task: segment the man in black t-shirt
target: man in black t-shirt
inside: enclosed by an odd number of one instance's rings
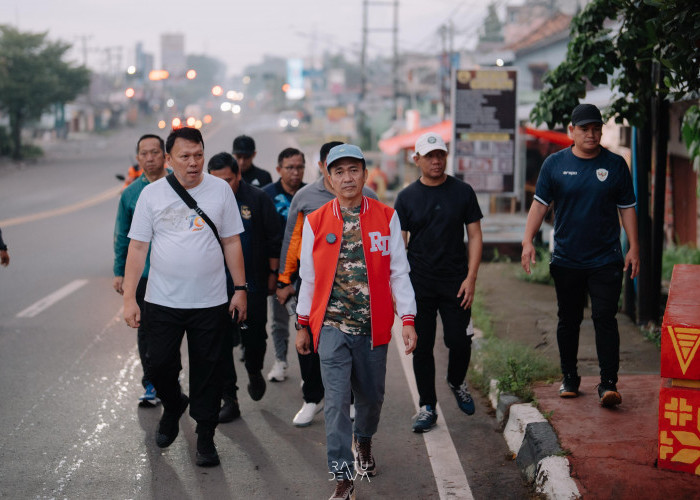
[[[262,398],[266,389],[266,383],[261,371],[263,367],[266,345],[267,297],[270,289],[274,290],[277,276],[273,271],[279,267],[279,255],[281,248],[281,224],[272,201],[263,191],[242,181],[239,167],[232,155],[224,152],[212,156],[208,164],[208,173],[229,183],[235,196],[245,231],[240,236],[245,266],[245,274],[247,281],[248,315],[240,330],[240,339],[245,352],[245,367],[249,378],[248,393],[255,402]],[[237,396],[237,379],[232,352],[235,323],[227,322],[228,330],[225,345],[225,366],[223,396],[223,403],[219,415],[219,422],[229,422],[241,416]],[[227,274],[227,285],[229,289],[229,295],[233,293],[233,283]]]
[[[238,164],[243,180],[250,185],[260,188],[273,182],[270,173],[254,165],[253,161],[257,153],[255,141],[252,137],[245,135],[240,135],[233,140],[233,149],[232,153]]]
[[[619,367],[619,332],[616,318],[624,271],[630,268],[632,280],[640,270],[637,232],[636,201],[630,172],[625,160],[600,145],[603,124],[600,110],[592,104],[580,104],[573,109],[569,132],[574,141],[573,146],[550,155],[543,163],[537,182],[534,200],[529,211],[522,246],[521,265],[528,274],[537,254],[532,242],[550,206],[555,206],[554,247],[549,270],[555,284],[558,307],[557,337],[563,379],[559,390],[560,398],[578,397],[580,381],[577,369],[577,352],[586,293],[590,296],[591,308],[601,379],[598,389],[600,405],[611,408],[622,402],[616,385]],[[620,218],[629,242],[629,251],[624,255],[620,243]]]
[[[404,237],[407,242],[407,252],[411,270],[410,275],[416,297],[417,311],[415,322],[418,340],[413,356],[413,365],[419,396],[419,411],[413,422],[413,432],[428,432],[437,421],[436,405],[434,347],[436,332],[436,317],[439,310],[443,325],[445,343],[449,350],[447,382],[454,395],[461,410],[470,416],[476,409],[465,382],[471,355],[471,337],[468,332],[477,274],[482,252],[481,211],[473,189],[467,184],[446,174],[447,148],[442,138],[433,132],[418,137],[413,158],[421,171],[421,177],[398,194],[395,204]],[[466,225],[468,244],[464,244],[464,229]]]

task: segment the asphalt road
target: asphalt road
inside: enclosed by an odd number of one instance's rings
[[[0,226],[10,251],[11,265],[0,270],[0,497],[17,498],[327,498],[333,490],[326,469],[323,417],[320,413],[309,428],[295,428],[290,422],[302,403],[296,357],[290,356],[289,380],[269,385],[264,399],[254,403],[245,392],[246,372],[237,359],[242,419],[218,426],[216,440],[223,466],[206,470],[194,466],[196,439],[193,421],[188,415],[181,420],[179,437],[168,449],[160,450],[153,441],[161,410],[137,408],[141,373],[134,333],[121,319],[121,297],[112,290],[112,233],[120,183],[113,176],[127,170],[138,136],[154,129],[144,125],[104,135],[77,137],[48,147],[46,159],[22,166],[0,163]],[[437,383],[442,419],[436,430],[421,436],[409,430],[416,403],[398,350],[390,348],[385,401],[380,428],[373,444],[380,474],[357,485],[359,498],[528,498],[531,492],[522,482],[485,400],[477,396],[477,413],[469,418],[458,410],[439,370]],[[206,158],[220,151],[230,151],[233,136],[244,132],[254,136],[258,144],[258,165],[273,172],[277,154],[283,147],[298,145],[299,135],[276,131],[271,116],[215,125],[204,131]],[[313,177],[319,142],[306,138],[307,176]],[[439,368],[446,366],[446,349],[439,341],[435,351]],[[187,356],[183,348],[183,386],[187,392]],[[270,342],[264,370],[268,371],[274,359]]]

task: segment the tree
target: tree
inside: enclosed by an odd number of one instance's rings
[[[608,117],[614,116],[619,123],[626,118],[632,125],[641,126],[647,123],[652,98],[672,99],[697,98],[700,85],[700,13],[695,0],[593,0],[572,21],[566,60],[544,77],[544,90],[529,117],[537,124],[546,123],[551,128],[569,122],[572,110],[586,94],[586,88],[589,81],[593,86],[608,85],[617,93],[607,112]],[[663,77],[656,80],[653,75],[655,65],[662,71]],[[610,27],[613,23],[617,23],[614,31]]]
[[[70,48],[70,44],[58,41],[54,42],[47,40],[47,33],[24,33],[3,24],[0,28],[0,111],[6,112],[10,120],[11,137],[13,146],[12,157],[21,160],[21,130],[28,120],[39,118],[41,114],[55,105],[62,105],[72,100],[88,87],[90,79],[89,71],[83,66],[77,67],[63,61],[63,57]]]
[[[619,122],[626,120],[637,129],[637,184],[641,267],[638,286],[640,322],[657,321],[661,311],[660,297],[665,177],[668,134],[668,109],[670,100],[697,99],[700,88],[700,13],[695,0],[593,0],[573,19],[566,60],[544,77],[544,89],[530,116],[531,120],[538,124],[545,122],[551,127],[570,122],[570,112],[586,94],[587,85],[608,86],[616,93],[605,114]],[[700,155],[700,124],[697,107],[691,107],[684,124],[683,134],[693,159]],[[655,164],[653,210],[649,206],[649,191],[652,157]],[[627,304],[626,310],[631,313],[634,309]]]

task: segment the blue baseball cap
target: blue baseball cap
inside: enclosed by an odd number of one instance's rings
[[[357,146],[350,144],[342,144],[332,148],[329,152],[326,161],[327,169],[336,161],[343,158],[353,158],[361,160],[364,167],[365,163],[365,160],[361,149]]]

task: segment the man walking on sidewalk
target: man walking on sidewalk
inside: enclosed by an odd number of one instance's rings
[[[575,142],[571,147],[550,155],[543,164],[537,181],[535,196],[528,215],[522,247],[521,265],[528,274],[536,256],[533,239],[540,227],[550,205],[554,204],[555,215],[554,234],[554,250],[550,264],[550,273],[555,283],[558,306],[557,338],[563,379],[559,392],[562,398],[578,397],[580,379],[577,370],[577,356],[580,330],[586,293],[590,295],[601,381],[598,387],[600,403],[607,407],[619,405],[622,399],[616,387],[619,364],[619,333],[616,317],[618,300],[621,292],[623,272],[630,268],[632,279],[639,273],[639,258],[637,233],[636,201],[629,169],[624,159],[600,146],[603,122],[599,109],[592,104],[580,104],[573,109],[569,132]],[[623,256],[620,240],[620,218],[629,242],[629,251]]]
[[[447,373],[447,384],[452,391],[461,410],[471,416],[476,408],[465,381],[471,355],[471,334],[469,325],[477,275],[482,253],[481,211],[475,194],[470,185],[446,174],[447,148],[442,138],[435,133],[426,133],[416,140],[414,159],[421,171],[421,177],[398,194],[395,205],[407,245],[408,258],[411,268],[410,275],[417,301],[416,329],[418,336],[418,343],[413,356],[413,365],[419,396],[419,409],[412,426],[414,432],[428,432],[437,422],[436,403],[434,347],[436,335],[436,317],[439,310],[443,325],[444,341],[449,350]],[[464,244],[465,225],[469,244]]]
[[[305,167],[305,158],[303,153],[295,148],[286,148],[278,154],[277,172],[281,176],[277,182],[265,186],[263,190],[272,200],[280,219],[280,242],[284,236],[284,231],[292,199],[298,190],[305,186],[302,180],[304,175]],[[269,381],[283,382],[286,378],[288,341],[289,337],[289,324],[290,314],[284,304],[279,302],[275,294],[277,277],[279,273],[279,264],[270,270],[275,274],[275,289],[271,291],[270,304],[272,311],[272,324],[271,333],[275,350],[275,361],[267,377]]]
[[[204,147],[201,133],[197,129],[185,127],[171,132],[166,142],[166,159],[173,171],[174,179],[196,203],[198,211],[188,206],[167,179],[161,179],[145,187],[137,203],[129,235],[130,241],[124,277],[124,318],[129,326],[136,329],[141,323],[140,311],[136,299],[136,288],[152,241],[151,265],[144,303],[144,319],[147,330],[147,357],[151,369],[152,381],[162,401],[164,409],[156,434],[156,444],[162,448],[169,447],[179,434],[179,420],[190,403],[190,399],[182,393],[178,378],[181,369],[180,350],[183,336],[187,331],[190,374],[191,415],[197,422],[197,466],[214,466],[220,464],[213,438],[218,421],[222,390],[224,329],[225,311],[237,312],[240,322],[246,319],[246,293],[244,265],[239,234],[244,230],[231,188],[224,182],[204,172]],[[235,293],[229,304],[227,300],[224,262],[233,276]],[[217,239],[214,227],[221,239]]]
[[[245,231],[240,236],[245,266],[245,274],[248,280],[246,328],[240,328],[241,343],[245,351],[245,365],[249,380],[247,388],[250,397],[255,401],[262,399],[266,389],[266,383],[261,372],[263,365],[266,348],[267,297],[270,289],[274,291],[277,275],[271,271],[279,267],[279,256],[281,241],[281,225],[273,203],[263,191],[242,181],[241,174],[236,161],[231,154],[223,152],[213,156],[208,163],[208,173],[227,182],[235,195]],[[227,320],[227,330],[224,356],[226,360],[224,372],[223,405],[219,414],[219,422],[229,422],[241,415],[237,398],[237,376],[234,365],[232,340],[238,326]],[[234,290],[230,274],[227,273],[228,296],[232,297]]]
[[[398,216],[393,209],[361,194],[367,177],[366,164],[360,148],[352,145],[339,145],[330,150],[327,161],[330,182],[337,197],[306,217],[302,237],[299,302],[297,308],[299,327],[296,342],[297,350],[302,354],[310,354],[312,346],[309,329],[313,337],[313,350],[319,353],[326,400],[324,411],[326,428],[328,468],[337,481],[333,499],[354,498],[353,473],[374,475],[377,471],[372,451],[372,437],[377,431],[384,395],[387,352],[394,320],[394,305],[403,322],[402,335],[407,355],[415,349],[416,335],[414,327],[415,304]],[[356,417],[353,425],[349,413],[351,390],[355,395]]]
[[[280,258],[280,274],[278,280],[277,298],[281,304],[285,304],[295,293],[294,283],[298,269],[300,255],[303,225],[306,217],[311,213],[335,198],[326,167],[326,158],[330,150],[334,147],[343,143],[334,141],[324,144],[320,149],[320,159],[318,163],[320,176],[315,182],[299,190],[295,195],[291,203],[287,220]],[[301,376],[303,381],[302,390],[304,403],[293,419],[293,425],[301,427],[310,425],[315,415],[320,409],[320,404],[324,396],[324,389],[321,378],[318,354],[313,351],[308,354],[298,354]],[[364,186],[362,195],[376,199],[376,194]]]
[[[166,175],[164,141],[157,135],[147,134],[138,139],[136,148],[138,167],[143,173],[122,191],[116,217],[114,232],[114,244],[113,287],[116,292],[123,295],[123,281],[129,243],[128,235],[137,201],[144,187]],[[144,394],[139,398],[141,407],[155,407],[160,401],[156,396],[156,391],[151,381],[146,354],[146,335],[145,326],[142,321],[137,331],[137,346],[143,370],[142,384],[145,390]],[[144,300],[149,271],[150,252],[147,256],[143,272],[137,286],[136,300],[143,316]]]

